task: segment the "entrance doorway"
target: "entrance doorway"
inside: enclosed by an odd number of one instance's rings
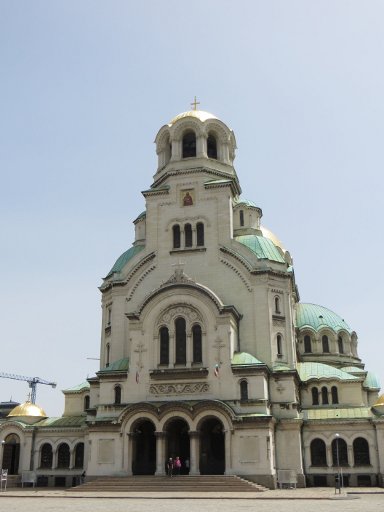
[[[132,456],[132,471],[133,475],[154,475],[156,468],[156,448],[155,427],[151,421],[147,420],[141,420],[135,424],[132,432],[133,438],[132,449],[133,447]]]
[[[3,448],[3,454],[2,469],[8,469],[8,475],[14,475],[18,474],[19,465],[20,445],[20,438],[15,434],[10,434],[5,438]]]
[[[190,450],[189,428],[186,421],[182,419],[173,419],[168,424],[166,428],[167,440],[167,459],[170,457],[175,458],[180,456],[181,466],[180,474],[189,474]]]
[[[222,423],[217,418],[209,418],[202,423],[200,430],[200,473],[205,475],[224,474],[225,470],[225,443],[223,427]]]

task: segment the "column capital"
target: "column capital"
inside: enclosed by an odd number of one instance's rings
[[[154,434],[156,438],[162,438],[166,437],[166,432],[162,431],[155,431]]]
[[[188,434],[190,438],[196,438],[200,437],[200,432],[198,431],[189,431]]]

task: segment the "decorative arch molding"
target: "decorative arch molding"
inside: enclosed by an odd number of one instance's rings
[[[20,424],[15,421],[10,420],[12,421],[7,421],[5,424],[0,426],[0,431],[4,440],[8,436],[12,434],[14,434],[20,437],[20,442],[25,439],[24,438],[26,429],[21,426]]]
[[[171,138],[171,133],[170,129],[168,125],[164,125],[159,131],[155,139],[156,149],[157,154],[158,154],[166,148],[167,142],[170,142]]]
[[[160,327],[170,325],[179,315],[187,319],[188,319],[189,325],[191,326],[196,323],[200,324],[203,327],[206,323],[206,319],[204,319],[199,311],[193,306],[190,304],[184,303],[170,306],[161,312],[154,327],[154,334],[156,335]]]
[[[223,259],[225,258],[220,258],[220,262],[227,266],[229,268],[238,276],[245,286],[249,292],[250,292],[254,291],[250,283],[245,277],[243,273],[234,265],[227,260]]]
[[[171,136],[171,141],[180,141],[184,134],[186,132],[191,130],[195,133],[196,137],[200,137],[205,135],[204,130],[202,123],[198,119],[192,118],[184,118],[176,122],[174,126],[172,126],[170,130]]]
[[[233,134],[224,123],[217,119],[210,119],[205,122],[204,127],[205,136],[207,137],[209,133],[213,134],[217,137],[219,142],[223,144],[227,144],[234,143],[234,148],[237,148],[234,140]]]
[[[206,216],[200,215],[199,216],[189,217],[188,218],[184,217],[176,217],[170,220],[166,226],[165,231],[168,232],[171,228],[172,230],[173,225],[178,224],[182,227],[186,222],[193,223],[203,222],[205,226],[210,227],[211,225],[210,220]]]
[[[131,300],[136,291],[139,286],[152,271],[156,269],[156,265],[154,264],[147,269],[141,274],[132,288],[126,300],[128,302]]]

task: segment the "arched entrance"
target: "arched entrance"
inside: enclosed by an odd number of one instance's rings
[[[179,456],[182,464],[180,474],[189,474],[190,451],[189,426],[185,420],[178,418],[170,421],[166,426],[167,442],[167,459],[170,457],[174,458]]]
[[[219,474],[224,474],[225,470],[225,437],[222,422],[215,418],[209,418],[202,423],[200,429],[200,474],[208,475]]]
[[[141,420],[134,424],[131,434],[133,438],[132,448],[133,446],[132,457],[132,471],[133,475],[151,475],[155,474],[156,466],[156,450],[155,427],[151,421],[147,420]]]
[[[20,438],[15,434],[10,434],[5,438],[3,448],[3,452],[2,469],[8,469],[8,474],[13,475],[18,474],[19,465],[20,447]]]

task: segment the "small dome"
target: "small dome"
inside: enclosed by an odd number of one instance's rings
[[[384,413],[384,394],[380,396],[379,397],[375,403],[372,407],[373,412],[378,415],[383,415]]]
[[[260,229],[264,237],[270,239],[274,244],[276,246],[281,248],[284,253],[286,250],[283,245],[282,243],[273,232],[263,226],[260,226]]]
[[[185,112],[179,114],[172,119],[168,124],[170,127],[174,124],[179,120],[183,118],[189,117],[193,117],[198,119],[202,122],[204,122],[209,119],[218,119],[217,117],[210,113],[205,111],[199,110],[193,110]]]
[[[301,329],[308,327],[313,329],[318,332],[323,328],[328,328],[337,333],[341,330],[344,330],[351,334],[352,330],[344,320],[338,315],[332,311],[322,306],[306,303],[299,303],[296,307],[296,328]]]
[[[30,402],[31,401],[27,401],[17,406],[11,410],[7,417],[29,417],[46,418],[47,416],[45,412],[42,408],[37,405]]]

